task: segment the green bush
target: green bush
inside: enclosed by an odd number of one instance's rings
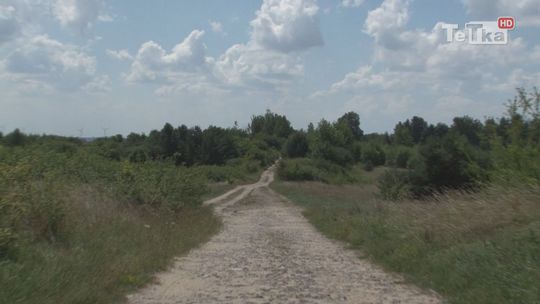
[[[370,163],[374,166],[381,166],[385,164],[386,160],[386,156],[384,151],[381,146],[374,144],[368,144],[363,147],[362,156],[362,161],[365,163]]]
[[[301,158],[306,156],[308,152],[309,148],[308,139],[306,134],[302,132],[296,132],[291,134],[288,139],[285,145],[285,150],[287,157],[294,158]]]
[[[412,168],[412,175],[411,181],[413,185],[413,191],[417,194],[423,194],[432,192],[433,190],[440,191],[447,189],[471,188],[486,180],[488,176],[488,170],[490,167],[490,161],[486,153],[474,147],[461,135],[450,134],[441,139],[431,139],[419,149],[419,158]]]
[[[394,169],[389,169],[391,170],[386,170],[384,174],[379,178],[377,186],[378,185],[379,193],[383,199],[392,201],[396,201],[405,199],[409,197],[410,191],[409,177],[407,172]]]
[[[318,181],[326,183],[337,184],[356,182],[359,178],[354,170],[343,167],[332,162],[324,160],[315,160],[307,158],[299,158],[297,159],[285,159],[280,161],[277,172],[280,179],[291,181]]]

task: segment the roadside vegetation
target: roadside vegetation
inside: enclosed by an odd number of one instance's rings
[[[169,124],[147,135],[133,133],[126,137],[118,136],[95,139],[89,142],[74,138],[28,135],[17,130],[0,137],[0,287],[0,303],[120,303],[126,294],[150,282],[154,273],[167,267],[174,256],[184,253],[205,241],[220,228],[220,222],[207,207],[202,206],[203,199],[222,193],[239,183],[247,183],[257,180],[261,171],[278,158],[281,146],[292,129],[284,117],[269,112],[264,115],[254,117],[249,130],[210,127],[206,129],[181,127],[174,128]]]
[[[540,95],[535,89],[530,93],[518,88],[518,95],[507,103],[507,112],[502,118],[487,118],[484,122],[468,117],[456,117],[451,125],[429,124],[418,116],[397,124],[392,134],[361,134],[358,115],[348,113],[334,123],[323,121],[316,127],[311,126],[305,134],[308,144],[303,155],[285,152],[290,157],[283,160],[278,169],[279,180],[272,187],[305,208],[304,214],[316,227],[329,237],[341,240],[360,250],[365,256],[423,286],[435,289],[453,303],[540,303],[540,232]]]

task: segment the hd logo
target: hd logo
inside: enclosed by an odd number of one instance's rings
[[[501,17],[496,21],[477,21],[466,23],[464,30],[460,30],[458,24],[443,24],[442,27],[446,32],[446,36],[447,42],[468,42],[469,44],[480,45],[504,45],[508,43],[509,39],[509,32],[515,28],[515,19],[512,17]]]

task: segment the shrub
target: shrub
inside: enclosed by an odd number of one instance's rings
[[[285,146],[285,151],[287,156],[291,158],[299,158],[304,157],[307,155],[309,147],[307,135],[302,132],[296,132],[291,134],[288,139]]]
[[[431,138],[426,144],[420,147],[419,154],[419,159],[414,165],[412,169],[412,181],[415,193],[421,194],[435,190],[440,191],[446,188],[458,189],[459,188],[470,188],[487,179],[487,170],[490,166],[490,162],[485,153],[471,146],[463,136],[450,134],[442,139],[435,139]]]
[[[281,179],[291,181],[311,181],[318,180],[320,175],[317,168],[314,167],[312,161],[308,159],[298,159],[293,161],[280,161],[278,169],[278,174]]]
[[[345,168],[332,162],[320,159],[316,160],[304,158],[297,159],[288,159],[282,160],[279,164],[278,170],[277,172],[280,179],[292,181],[320,181],[326,183],[338,184],[345,183],[355,182],[358,178],[351,169]]]
[[[395,169],[391,169],[386,171],[378,180],[378,185],[379,192],[382,198],[386,200],[396,201],[400,200],[405,199],[409,196],[410,191],[409,178],[407,172]]]
[[[364,163],[370,163],[374,166],[381,166],[385,164],[386,160],[386,156],[384,151],[381,147],[381,146],[373,144],[369,144],[364,147],[362,154],[362,159]]]

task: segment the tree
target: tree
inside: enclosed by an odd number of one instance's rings
[[[411,146],[412,146],[414,142],[411,133],[409,126],[404,123],[400,122],[395,126],[394,131],[394,143],[398,145]]]
[[[171,124],[167,123],[166,123],[160,132],[159,137],[159,145],[163,154],[164,157],[170,157],[176,152],[178,143],[176,138],[175,137],[175,131]]]
[[[268,135],[276,136],[282,138],[287,138],[293,131],[291,125],[286,116],[279,115],[268,110],[264,115],[253,116],[249,125],[248,128],[251,134],[253,135],[262,133]]]
[[[307,154],[309,149],[309,145],[307,135],[303,132],[296,132],[291,134],[288,139],[285,146],[285,150],[288,157],[293,158],[305,157]]]
[[[460,135],[463,135],[471,144],[475,146],[479,146],[481,141],[481,134],[483,126],[481,122],[468,116],[461,117],[457,117],[453,119],[453,124],[450,131],[456,132]]]
[[[410,131],[414,144],[418,144],[423,141],[424,138],[426,134],[428,128],[428,124],[427,123],[423,118],[416,116],[415,116],[411,119],[410,126]]]
[[[24,144],[26,140],[26,135],[24,134],[17,128],[12,132],[6,135],[4,139],[4,144],[7,146],[20,146]]]
[[[229,159],[238,157],[238,150],[232,137],[225,129],[217,127],[211,126],[209,128],[203,131],[201,147],[201,159],[204,164],[219,165],[224,164]]]
[[[360,118],[358,114],[354,112],[348,112],[341,117],[337,120],[337,124],[342,124],[346,126],[351,132],[355,139],[359,139],[364,135],[363,131],[360,127]]]
[[[315,157],[331,161],[343,166],[351,164],[354,162],[354,158],[351,152],[352,148],[353,138],[350,129],[342,124],[333,124],[323,119],[319,124],[312,137],[313,144],[311,146]]]

